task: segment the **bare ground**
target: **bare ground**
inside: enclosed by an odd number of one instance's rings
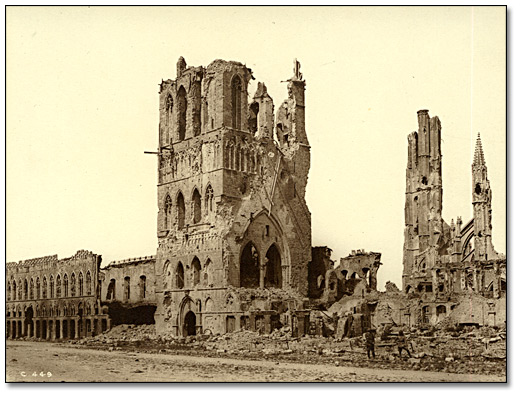
[[[378,369],[320,364],[287,363],[266,360],[260,361],[231,358],[222,358],[155,353],[99,350],[65,345],[58,343],[23,341],[6,341],[6,381],[11,382],[195,382],[380,382],[505,382],[505,376],[449,373],[410,370]]]

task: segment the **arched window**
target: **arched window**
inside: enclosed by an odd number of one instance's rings
[[[127,275],[124,279],[124,299],[126,300],[130,300],[130,277],[128,276]]]
[[[166,117],[166,121],[167,127],[170,123],[172,115],[173,107],[174,102],[171,94],[169,93],[166,99],[165,104]],[[164,142],[167,143],[169,142]]]
[[[176,288],[181,289],[184,287],[184,270],[183,266],[181,262],[179,262],[176,271]]]
[[[191,264],[193,271],[193,285],[195,286],[199,284],[200,282],[201,266],[200,261],[198,257],[194,257],[194,258]]]
[[[75,273],[72,273],[71,278],[71,296],[74,297],[76,296],[76,278]]]
[[[62,289],[61,275],[60,277],[59,273],[56,278],[56,297],[59,298],[61,297]]]
[[[24,281],[24,293],[23,297],[25,301],[26,300],[28,299],[28,283],[26,278]]]
[[[12,296],[11,284],[12,283],[8,282],[7,299],[9,302],[12,298],[11,294]]]
[[[69,293],[68,284],[68,278],[67,274],[64,274],[63,281],[63,295],[64,297],[68,297]]]
[[[13,280],[12,287],[12,300],[16,300],[17,298],[17,289],[16,291],[17,285],[15,280]]]
[[[90,271],[87,271],[86,278],[86,293],[89,297],[92,293],[92,286],[91,275]]]
[[[106,299],[109,300],[113,300],[116,298],[115,291],[116,282],[115,279],[111,279],[109,284],[108,286]]]
[[[36,299],[40,299],[41,297],[40,291],[41,291],[40,279],[38,276],[36,279]]]
[[[259,256],[257,250],[251,241],[244,248],[241,255],[240,262],[240,287],[253,288],[259,287],[260,282],[259,261]]]
[[[44,276],[42,282],[42,298],[47,298],[47,280],[46,276]]]
[[[180,192],[178,195],[176,203],[177,203],[177,219],[178,229],[180,230],[184,227],[185,223],[185,203],[184,198],[182,193]]]
[[[50,298],[54,298],[54,286],[55,288],[54,282],[54,278],[52,274],[49,279],[50,286],[49,295]]]
[[[232,128],[237,129],[241,129],[241,96],[242,88],[241,79],[236,75],[232,80],[231,88],[232,88],[231,96],[232,104]]]
[[[84,288],[83,282],[84,284],[83,274],[84,273],[80,272],[78,278],[79,292],[79,296],[83,296],[84,295],[83,286]]]
[[[211,185],[208,185],[205,194],[205,212],[208,217],[212,212],[214,206],[213,201],[214,203],[214,196],[213,189]]]
[[[140,298],[146,298],[146,276],[142,275],[140,277]]]
[[[178,137],[180,141],[185,139],[186,128],[187,106],[187,96],[185,88],[181,86],[177,94],[177,100],[178,122]]]
[[[32,277],[30,281],[29,292],[29,296],[30,300],[33,300],[34,298],[34,280]]]
[[[167,194],[167,195],[164,202],[164,212],[165,230],[170,230],[172,222],[172,201],[170,197],[171,196]]]
[[[18,300],[22,300],[23,298],[23,283],[21,279],[19,279],[18,286]]]
[[[195,189],[192,196],[192,201],[193,219],[193,223],[196,224],[200,222],[201,220],[201,196],[198,190],[196,189]]]

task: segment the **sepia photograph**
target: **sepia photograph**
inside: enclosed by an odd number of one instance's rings
[[[239,383],[507,383],[507,69],[508,6],[5,6],[5,382],[10,383]]]

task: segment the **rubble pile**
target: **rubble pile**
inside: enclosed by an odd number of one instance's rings
[[[138,348],[152,352],[164,352],[215,357],[235,357],[306,363],[319,363],[388,369],[407,369],[458,373],[505,374],[506,342],[506,329],[468,327],[424,330],[399,328],[395,326],[380,327],[377,331],[376,342],[376,359],[368,359],[364,340],[362,336],[339,339],[314,336],[292,337],[291,329],[287,327],[276,330],[268,335],[263,335],[258,332],[243,330],[221,335],[202,335],[183,337],[168,334],[160,335],[155,334],[153,325],[119,325],[107,333],[73,342],[79,345],[114,350],[133,349]],[[401,330],[405,332],[411,357],[404,351],[399,358],[397,338]]]

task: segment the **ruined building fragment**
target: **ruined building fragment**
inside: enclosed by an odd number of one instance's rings
[[[288,96],[277,112],[275,138],[273,104],[264,84],[259,83],[252,102],[248,101],[247,87],[253,76],[252,71],[241,63],[216,60],[206,67],[190,67],[180,58],[175,79],[161,82],[159,98],[158,210],[158,246],[155,269],[157,311],[155,317],[158,332],[168,332],[180,335],[224,332],[240,329],[271,329],[274,323],[299,323],[303,328],[302,311],[308,290],[307,266],[311,258],[311,232],[310,213],[304,199],[310,160],[310,150],[305,129],[305,82],[302,78],[299,62],[295,63],[294,76],[288,80]]]
[[[413,300],[406,306],[403,315],[403,322],[407,324],[434,324],[443,320],[455,310],[460,314],[455,323],[499,325],[505,320],[506,259],[493,249],[491,231],[491,193],[480,135],[477,139],[472,167],[472,194],[473,218],[464,225],[460,216],[449,225],[442,218],[441,127],[438,117],[430,118],[427,110],[419,110],[418,115],[418,130],[408,135],[408,159],[406,173],[405,232],[403,256],[403,291]]]

